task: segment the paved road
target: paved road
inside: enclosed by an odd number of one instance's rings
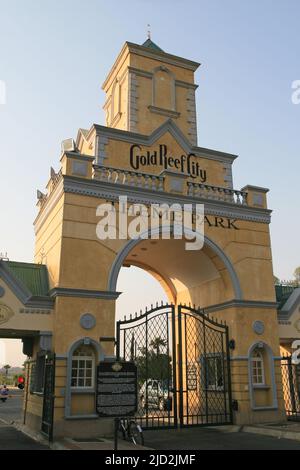
[[[7,425],[0,423],[0,451],[5,450],[49,450],[49,448],[36,442],[21,432],[17,430],[12,426]]]
[[[227,433],[209,428],[198,428],[188,428],[180,430],[161,430],[145,431],[145,446],[158,450],[249,450],[300,450],[300,442],[286,439],[280,439],[272,437],[249,433],[236,432],[232,433]]]
[[[9,424],[13,422],[20,421],[22,418],[22,404],[24,392],[18,389],[13,389],[9,391],[11,396],[3,403],[0,399],[0,420],[2,420]]]
[[[0,450],[48,450],[48,447],[41,445],[13,427],[10,424],[14,422],[21,421],[22,417],[22,411],[23,391],[11,389],[10,392],[11,397],[4,403],[0,400]]]

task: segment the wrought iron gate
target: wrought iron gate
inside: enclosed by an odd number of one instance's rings
[[[49,441],[52,441],[53,435],[53,424],[54,402],[54,397],[55,375],[55,354],[47,354],[45,358],[44,381],[44,390],[42,420],[41,431],[48,437]]]
[[[209,318],[204,312],[188,306],[167,304],[152,308],[143,314],[117,322],[117,358],[135,361],[138,370],[139,408],[136,418],[144,428],[176,427],[181,426],[230,424],[232,420],[230,370],[230,363],[228,343],[228,327]]]
[[[300,365],[292,364],[292,356],[288,355],[281,358],[281,369],[282,375],[283,393],[285,404],[286,415],[288,420],[300,421]]]

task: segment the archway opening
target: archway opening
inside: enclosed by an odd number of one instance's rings
[[[24,362],[28,359],[23,353],[22,350],[23,345],[20,339],[1,338],[0,341],[0,419],[6,422],[19,422],[22,418],[22,410],[24,394],[25,380]]]
[[[117,356],[121,359],[132,361],[137,365],[138,385],[138,408],[137,417],[143,427],[176,427],[179,421],[181,425],[218,424],[228,424],[232,422],[228,357],[227,327],[219,320],[225,320],[226,311],[217,312],[218,320],[212,320],[202,311],[235,298],[242,298],[238,279],[231,263],[222,250],[207,238],[202,250],[192,251],[186,250],[186,240],[173,239],[154,239],[132,240],[127,243],[116,259],[110,275],[110,287],[121,293],[117,302],[117,320],[122,320],[116,326],[117,348]],[[160,305],[163,299],[165,305]]]
[[[129,315],[142,312],[144,311],[146,306],[149,307],[155,302],[164,303],[168,302],[168,296],[163,286],[148,272],[146,270],[136,266],[130,265],[132,266],[123,266],[118,277],[117,290],[122,293],[117,300],[116,305],[116,321],[121,320],[125,317],[129,319]]]
[[[121,360],[134,361],[137,367],[138,385],[138,405],[137,418],[144,428],[163,427],[176,427],[178,422],[182,425],[189,425],[230,423],[232,419],[231,411],[228,354],[227,328],[223,323],[210,319],[201,309],[235,298],[235,288],[228,267],[208,243],[200,251],[187,251],[184,240],[147,239],[136,242],[123,258],[118,278],[117,289],[121,293],[117,302],[117,320],[122,320],[116,326],[117,348],[117,355]]]
[[[137,267],[149,274],[159,282],[169,302],[174,304],[187,303],[193,304],[200,308],[210,307],[234,299],[241,299],[242,295],[238,279],[230,261],[221,249],[209,240],[205,238],[205,244],[201,250],[186,250],[186,239],[178,240],[174,239],[157,239],[131,240],[119,254],[112,269],[110,277],[110,289],[115,290],[121,267],[126,271],[131,267]],[[124,315],[128,304],[134,305],[135,309],[129,313],[133,313],[140,307],[139,303],[132,304],[133,300],[141,295],[147,296],[147,291],[141,282],[140,288],[133,291],[130,300],[127,293],[132,285],[124,274],[119,278],[123,281],[118,284],[117,289],[121,293],[118,303],[118,313],[125,304]],[[140,272],[135,281],[138,285],[144,275]],[[161,300],[154,295],[150,303]],[[160,298],[163,291],[158,291]],[[143,281],[150,278],[143,277]]]

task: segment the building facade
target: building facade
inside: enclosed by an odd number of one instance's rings
[[[299,292],[295,290],[286,308],[280,309],[275,293],[269,228],[271,212],[267,204],[267,189],[249,184],[239,191],[233,188],[232,166],[238,156],[198,146],[194,74],[200,64],[164,52],[149,39],[142,45],[125,43],[103,85],[105,93],[105,126],[95,124],[89,129],[79,129],[76,140],[69,139],[62,142],[61,166],[58,174],[52,169],[45,193],[38,191],[38,212],[35,222],[35,260],[33,264],[0,260],[0,333],[2,337],[18,337],[23,339],[25,353],[29,355],[24,404],[24,421],[30,427],[48,432],[51,425],[55,437],[65,436],[104,435],[112,432],[112,419],[99,417],[96,412],[96,367],[99,361],[114,360],[115,304],[120,293],[116,289],[118,274],[122,266],[138,266],[153,275],[165,289],[171,306],[194,305],[220,325],[226,322],[230,347],[228,351],[230,364],[230,393],[227,404],[230,409],[230,421],[238,424],[282,421],[286,418],[281,369],[281,345],[289,352],[293,341],[300,336]],[[185,250],[185,240],[141,237],[131,240],[127,233],[115,239],[100,240],[96,233],[99,220],[99,204],[113,203],[118,222],[121,211],[119,196],[126,196],[129,205],[135,203],[148,207],[152,204],[204,204],[205,216],[204,247],[199,251]],[[47,407],[51,393],[46,396],[45,389],[54,386],[53,410]],[[209,389],[209,395],[220,395],[225,388],[224,384]],[[174,395],[184,386],[182,382],[174,385]],[[201,368],[201,361],[196,357],[197,367]],[[144,235],[150,228],[144,227]]]

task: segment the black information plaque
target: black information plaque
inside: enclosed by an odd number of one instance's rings
[[[100,362],[97,369],[97,385],[96,412],[102,417],[122,417],[131,416],[135,414],[137,410],[137,370],[136,365],[132,362],[117,361],[115,362]]]

